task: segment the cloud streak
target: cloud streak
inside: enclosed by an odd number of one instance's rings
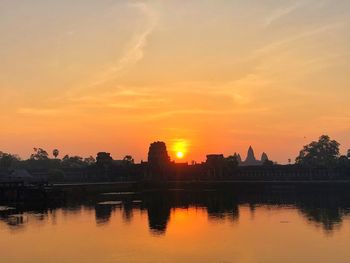
[[[330,30],[333,30],[344,25],[344,23],[342,22],[335,22],[337,23],[322,25],[321,26],[314,28],[308,29],[298,34],[293,35],[284,39],[276,41],[260,48],[254,51],[255,55],[265,54],[270,52],[281,47],[285,46],[289,47],[289,44],[293,42],[319,34]]]
[[[294,2],[293,4],[285,7],[274,10],[266,19],[264,25],[266,27],[270,26],[272,24],[282,18],[289,15],[290,14],[297,9],[302,6],[302,3],[300,2]]]
[[[150,6],[145,3],[133,3],[128,5],[138,10],[147,18],[148,24],[144,31],[134,37],[134,41],[128,50],[124,54],[120,60],[114,65],[105,70],[97,80],[93,82],[91,86],[98,86],[108,81],[116,78],[129,69],[144,57],[144,49],[147,44],[150,35],[156,27],[158,20],[158,15]]]

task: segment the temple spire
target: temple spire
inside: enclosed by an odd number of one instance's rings
[[[251,162],[251,161],[255,162],[256,160],[254,153],[254,151],[251,145],[248,150],[247,155],[246,162]]]

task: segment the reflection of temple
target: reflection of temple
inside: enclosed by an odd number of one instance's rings
[[[95,213],[96,223],[99,224],[103,224],[108,223],[112,214],[112,206],[108,205],[96,205],[95,208]]]
[[[148,207],[148,213],[149,227],[152,232],[156,234],[164,234],[166,231],[167,225],[170,218],[170,207],[163,206],[159,206],[156,204]]]
[[[171,210],[176,214],[176,209],[198,208],[206,210],[209,220],[229,220],[233,222],[238,222],[240,216],[239,212],[242,205],[250,207],[253,212],[261,206],[268,206],[272,209],[275,207],[295,207],[305,219],[316,226],[321,226],[327,233],[331,233],[336,229],[340,227],[344,217],[350,215],[350,194],[347,187],[330,190],[321,189],[315,190],[309,189],[304,189],[285,191],[281,192],[255,188],[253,192],[238,188],[233,191],[184,191],[149,192],[139,193],[133,197],[141,202],[131,202],[136,199],[130,198],[121,200],[122,204],[117,208],[112,205],[103,204],[91,205],[91,201],[82,198],[78,205],[76,196],[73,197],[73,202],[68,197],[66,205],[62,207],[39,207],[35,208],[31,207],[24,207],[19,210],[14,209],[4,210],[0,210],[0,220],[12,229],[19,229],[32,221],[45,223],[49,223],[48,215],[54,215],[57,208],[61,209],[64,216],[74,216],[84,207],[88,209],[95,210],[95,219],[98,224],[107,224],[115,218],[110,216],[115,212],[120,215],[125,222],[132,220],[132,213],[135,209],[147,211],[149,228],[152,233],[159,235],[165,234],[168,224],[171,219]],[[74,203],[73,210],[67,203]],[[43,214],[39,218],[37,214]]]
[[[148,215],[149,227],[151,231],[155,234],[164,234],[166,231],[167,225],[169,221],[170,217],[170,205],[164,196],[158,193],[154,193],[156,194],[151,195],[146,199],[146,203]]]

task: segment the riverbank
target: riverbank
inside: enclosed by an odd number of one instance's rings
[[[230,181],[138,181],[108,182],[85,182],[65,183],[41,184],[27,185],[19,182],[13,183],[9,182],[0,184],[0,201],[5,202],[57,202],[65,197],[65,195],[87,195],[105,192],[139,192],[185,190],[190,191],[223,190],[233,192],[239,192],[243,191],[254,192],[279,191],[280,192],[297,190],[306,192],[310,190],[321,189],[325,190],[330,189],[338,189],[346,191],[350,189],[350,180],[302,180],[298,181],[294,180],[277,181],[255,180],[232,180]]]
[[[64,190],[65,192],[84,191],[89,192],[112,191],[144,191],[155,190],[188,189],[186,190],[194,189],[198,190],[213,189],[223,189],[235,191],[242,189],[271,188],[279,188],[283,189],[294,188],[311,188],[320,187],[324,188],[331,187],[338,187],[350,189],[350,180],[320,180],[316,181],[308,180],[294,181],[290,180],[282,181],[244,180],[237,180],[233,181],[165,181],[161,182],[145,181],[115,182],[78,183],[65,183],[53,184],[53,188]]]

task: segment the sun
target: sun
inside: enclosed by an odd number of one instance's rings
[[[174,139],[172,145],[171,150],[173,154],[173,156],[177,159],[184,159],[188,152],[188,141],[184,139]]]
[[[182,159],[184,157],[184,153],[180,151],[179,150],[176,154],[176,156],[178,159]]]

